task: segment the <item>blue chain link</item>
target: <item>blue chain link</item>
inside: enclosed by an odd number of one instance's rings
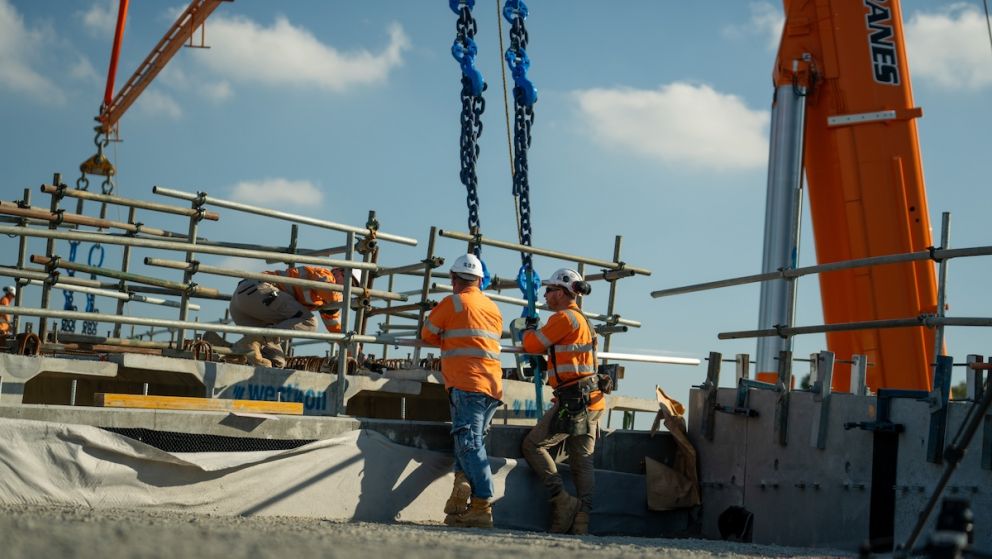
[[[102,267],[105,254],[103,247],[99,244],[94,244],[90,249],[88,255],[88,264],[91,266]],[[97,333],[97,321],[85,320],[82,327],[83,334],[95,336]],[[87,294],[87,302],[85,312],[98,313],[99,311],[95,306],[95,295],[91,294]],[[94,253],[99,254],[99,260],[94,264]],[[95,274],[91,274],[90,278],[95,280],[98,276]]]
[[[460,146],[460,179],[467,191],[468,225],[470,233],[480,231],[478,187],[475,165],[479,155],[478,139],[482,134],[482,126],[481,116],[486,108],[482,93],[487,87],[480,71],[475,67],[474,62],[478,49],[474,39],[477,29],[477,23],[471,13],[475,0],[449,0],[449,6],[458,16],[456,27],[456,37],[452,46],[452,54],[462,70],[462,89],[461,94],[462,108],[460,118],[461,127]],[[475,245],[473,253],[477,256],[481,256],[481,246]]]
[[[64,310],[69,311],[74,311],[78,310],[74,303],[74,292],[63,289],[64,303]],[[76,320],[62,318],[60,329],[63,332],[75,332]],[[80,241],[69,241],[70,248],[69,257],[69,262],[75,262],[78,248]],[[76,271],[72,270],[67,270],[68,277],[74,277]]]
[[[523,0],[507,0],[503,9],[503,17],[511,24],[510,35],[510,45],[504,57],[514,79],[513,95],[514,99],[514,130],[513,193],[516,201],[519,218],[518,236],[522,245],[532,246],[531,215],[529,188],[527,152],[531,143],[531,129],[534,119],[533,105],[537,100],[537,90],[526,75],[531,63],[526,51],[529,37],[524,22],[530,12]],[[532,254],[521,251],[522,264],[517,279],[518,286],[526,297],[528,304],[523,313],[524,317],[537,317],[536,304],[537,294],[540,288],[540,280],[532,265]]]

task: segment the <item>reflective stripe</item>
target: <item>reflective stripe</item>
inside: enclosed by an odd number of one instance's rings
[[[501,334],[497,334],[483,329],[466,328],[468,329],[458,329],[450,330],[442,334],[442,338],[446,339],[462,337],[480,337],[499,341],[501,338]]]
[[[536,336],[542,345],[546,348],[551,346],[552,342],[539,330],[535,330],[534,332]]]
[[[313,295],[313,291],[309,289],[304,288],[300,290],[303,299],[304,299],[303,303],[310,306],[316,306],[317,304]]]
[[[451,296],[455,312],[460,314],[464,309],[461,299],[460,295],[455,294]]]
[[[459,348],[440,352],[443,359],[444,358],[465,356],[486,358],[498,360],[500,356],[499,352],[492,352],[477,348]]]
[[[443,332],[442,328],[436,326],[428,320],[428,321],[425,322],[425,325],[429,331],[435,334],[439,335]]]
[[[554,346],[555,352],[592,352],[594,348],[592,344],[573,344],[571,345],[558,345]]]
[[[577,330],[579,327],[579,325],[572,313],[567,310],[563,312],[568,318],[573,330]]]
[[[556,367],[555,370],[558,373],[596,373],[596,367],[592,365],[582,365],[564,364]]]

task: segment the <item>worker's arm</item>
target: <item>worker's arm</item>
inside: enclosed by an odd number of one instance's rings
[[[558,312],[551,316],[545,326],[539,329],[525,331],[522,340],[524,349],[529,353],[545,353],[549,347],[555,344],[569,333],[573,328],[567,315],[562,312]]]
[[[422,341],[430,345],[439,347],[441,343],[441,337],[444,332],[444,326],[454,310],[449,296],[442,300],[429,314],[420,333]]]

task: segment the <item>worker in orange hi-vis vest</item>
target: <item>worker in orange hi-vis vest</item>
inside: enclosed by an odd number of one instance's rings
[[[3,294],[0,298],[0,307],[4,307],[11,306],[15,300],[16,292],[16,288],[13,286],[7,286],[3,288]],[[11,334],[13,328],[12,323],[12,319],[10,314],[2,313],[4,314],[0,314],[0,336],[6,336]]]
[[[502,369],[500,361],[500,340],[502,333],[502,316],[497,306],[480,289],[484,273],[481,261],[471,253],[457,258],[449,271],[454,293],[441,301],[431,312],[421,332],[422,341],[441,348],[441,370],[449,399],[454,445],[454,488],[444,507],[445,524],[466,527],[493,528],[492,501],[494,493],[492,474],[485,447],[485,438],[496,410],[502,403]]]
[[[338,267],[331,270],[312,266],[297,266],[281,271],[264,272],[273,276],[272,280],[245,279],[240,282],[232,295],[229,308],[231,318],[237,325],[316,332],[317,322],[314,311],[326,305],[344,300],[341,292],[305,287],[281,283],[279,277],[289,277],[341,285],[344,281],[344,271]],[[246,335],[232,345],[232,352],[247,355],[249,363],[257,365],[281,367],[285,366],[285,356],[278,338]],[[334,333],[341,332],[340,310],[326,310],[319,313],[328,331]],[[358,285],[360,281],[360,271],[352,270],[352,285]]]
[[[576,271],[560,268],[545,282],[545,302],[554,313],[543,327],[537,329],[537,319],[530,320],[522,338],[524,349],[530,353],[546,353],[548,357],[548,383],[554,388],[554,404],[527,435],[522,445],[522,453],[530,466],[540,477],[550,494],[552,509],[550,532],[557,533],[587,534],[594,487],[593,455],[598,432],[598,423],[605,407],[604,391],[612,389],[597,372],[595,331],[576,303],[577,296],[590,294],[590,287]],[[549,450],[561,445],[567,454],[578,498],[571,496],[566,490]]]

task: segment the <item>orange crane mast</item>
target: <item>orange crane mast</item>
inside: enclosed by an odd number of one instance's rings
[[[913,104],[899,0],[785,0],[785,24],[773,76],[777,91],[797,90],[806,104],[801,148],[807,183],[818,264],[883,255],[920,251],[933,246],[916,122],[923,112]],[[819,276],[824,320],[826,324],[913,317],[937,312],[936,273],[931,261],[829,272]],[[850,359],[852,354],[867,354],[869,362],[868,385],[873,388],[931,389],[931,367],[937,350],[933,331],[920,327],[827,333],[827,345],[841,359]],[[847,391],[850,374],[842,369],[833,374],[834,389]]]

